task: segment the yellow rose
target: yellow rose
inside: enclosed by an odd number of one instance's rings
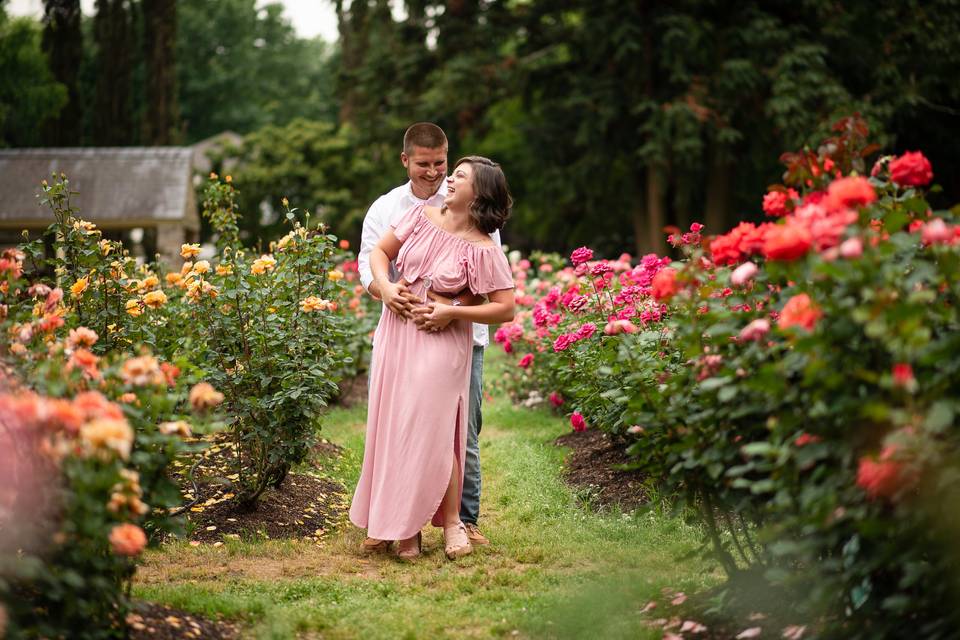
[[[180,273],[174,272],[166,274],[165,278],[168,285],[173,286],[179,284],[183,277]]]
[[[74,298],[80,298],[89,285],[88,277],[84,277],[77,280],[71,287],[71,293]]]
[[[219,276],[223,276],[232,275],[233,272],[232,265],[228,264],[218,264],[216,268],[216,274]]]
[[[180,255],[185,259],[189,259],[197,256],[200,251],[200,247],[198,243],[196,244],[182,244],[181,249]]]
[[[139,317],[144,312],[139,300],[133,299],[126,302],[125,307],[126,313],[133,317]]]
[[[158,277],[153,274],[149,274],[141,283],[141,287],[149,290],[154,289],[159,286],[160,282]]]
[[[201,260],[196,262],[193,266],[193,271],[198,274],[203,274],[209,272],[210,268],[210,263],[205,260]]]
[[[150,308],[157,309],[167,302],[168,299],[165,293],[161,290],[147,292],[143,297],[143,303]]]
[[[335,282],[344,278],[344,274],[340,270],[334,269],[328,273],[328,279]]]

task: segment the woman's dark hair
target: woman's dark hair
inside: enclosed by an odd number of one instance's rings
[[[499,164],[487,158],[480,156],[469,156],[459,159],[456,163],[455,168],[465,163],[469,163],[473,169],[472,176],[472,183],[474,194],[474,198],[470,206],[470,213],[474,222],[480,231],[489,234],[502,228],[510,216],[513,203],[506,178]]]

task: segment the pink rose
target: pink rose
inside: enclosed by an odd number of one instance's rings
[[[841,244],[839,249],[841,254],[844,258],[851,259],[859,258],[863,252],[863,245],[862,240],[858,237],[854,237],[848,239]]]
[[[731,275],[731,283],[736,286],[742,286],[752,280],[758,272],[759,270],[756,264],[750,261],[748,261],[736,268]]]
[[[940,218],[936,218],[926,223],[922,228],[921,235],[923,244],[927,245],[936,244],[949,243],[953,236],[953,232],[947,224]]]
[[[526,369],[533,363],[534,359],[534,355],[529,353],[523,356],[519,361],[517,366],[521,368]]]
[[[562,334],[556,338],[552,346],[554,351],[557,352],[565,351],[568,347],[576,341],[572,335],[568,334]]]
[[[760,341],[770,330],[770,323],[768,319],[764,318],[754,320],[742,329],[738,337],[742,341]]]
[[[579,432],[586,430],[586,423],[584,418],[579,411],[574,411],[570,418],[571,427],[573,427],[574,431]]]
[[[559,407],[564,404],[564,400],[560,394],[554,391],[550,393],[548,399],[550,403],[553,407]]]
[[[589,261],[593,258],[593,251],[586,247],[581,247],[574,250],[571,255],[571,260],[574,266],[578,266]]]
[[[616,319],[607,323],[604,329],[604,333],[607,335],[617,335],[621,333],[627,333],[631,334],[637,332],[637,328],[631,321],[624,319]]]

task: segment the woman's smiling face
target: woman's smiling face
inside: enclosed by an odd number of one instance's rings
[[[469,162],[464,162],[455,168],[452,174],[447,179],[447,195],[444,202],[449,207],[459,207],[468,208],[474,199],[473,176],[473,169]]]

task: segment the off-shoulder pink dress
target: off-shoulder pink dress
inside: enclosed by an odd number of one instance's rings
[[[365,450],[361,474],[350,509],[350,521],[366,530],[369,537],[385,540],[399,540],[413,537],[431,518],[434,526],[443,526],[439,507],[446,491],[455,458],[459,468],[461,494],[466,440],[466,422],[472,353],[472,323],[455,320],[445,331],[434,333],[420,331],[412,321],[406,321],[385,308],[375,334],[371,370]],[[424,296],[424,277],[429,277],[435,292],[452,295],[467,287],[477,295],[514,287],[510,267],[500,247],[475,245],[439,228],[424,215],[422,205],[416,205],[391,226],[397,238],[403,243],[396,261],[398,270],[416,293]]]

